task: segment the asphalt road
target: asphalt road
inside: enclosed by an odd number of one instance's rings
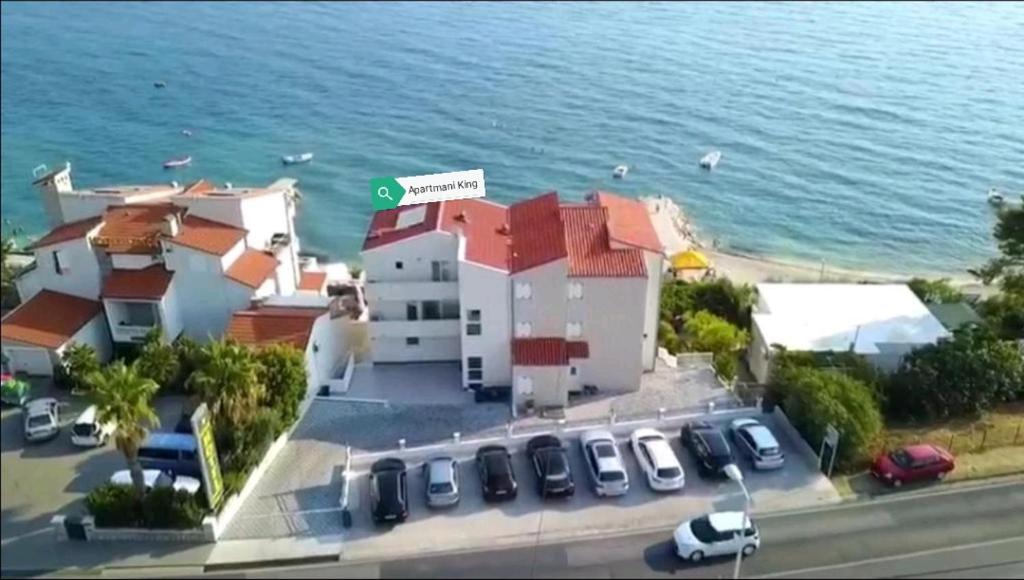
[[[930,578],[1024,578],[1024,483],[1017,482],[995,486],[969,487],[903,495],[811,511],[766,515],[758,518],[763,540],[760,552],[743,562],[743,577],[832,578],[919,577]],[[433,556],[376,563],[345,563],[289,569],[252,571],[240,575],[251,578],[311,577],[316,578],[544,578],[651,578],[656,577],[731,578],[733,561],[726,558],[695,566],[678,560],[672,552],[669,529],[560,544]]]

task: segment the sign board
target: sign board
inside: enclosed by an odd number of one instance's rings
[[[204,402],[196,409],[191,418],[192,430],[197,439],[204,488],[210,509],[216,509],[222,498],[224,490],[222,478],[212,425],[212,418],[207,406]]]
[[[839,439],[839,432],[833,425],[829,424],[826,428],[825,443],[830,446],[834,448],[837,444]]]
[[[835,462],[840,434],[838,430],[832,424],[826,425],[826,432],[823,438],[819,454],[819,468],[825,471],[828,477],[831,477]],[[827,470],[825,470],[824,465],[826,454],[826,448],[830,456]]]
[[[427,175],[403,177],[391,177],[375,178],[370,180],[371,199],[374,210],[386,210],[401,206],[406,206],[448,200],[453,200],[485,197],[484,173],[482,169]]]

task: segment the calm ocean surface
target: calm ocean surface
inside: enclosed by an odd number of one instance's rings
[[[1024,4],[558,4],[370,4],[204,5],[2,4],[2,216],[34,234],[46,228],[41,207],[30,185],[32,167],[71,160],[78,187],[207,178],[261,186],[284,174],[298,178],[305,197],[299,228],[307,249],[343,259],[357,256],[370,210],[367,192],[369,178],[484,168],[490,198],[506,203],[551,188],[572,200],[597,187],[633,194],[663,193],[682,203],[705,236],[745,252],[865,269],[957,273],[993,254],[992,215],[984,199],[990,186],[1024,192]],[[702,172],[696,162],[711,147],[725,154],[716,172]],[[311,165],[283,168],[278,157],[308,151],[317,154]],[[192,167],[174,172],[161,169],[164,159],[192,154]],[[621,162],[633,167],[626,180],[611,180],[611,169]]]

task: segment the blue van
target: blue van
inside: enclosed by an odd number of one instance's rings
[[[176,433],[156,432],[150,434],[138,451],[138,456],[143,469],[155,469],[163,471],[169,471],[177,475],[184,475],[198,478],[202,478],[197,439],[194,435]]]

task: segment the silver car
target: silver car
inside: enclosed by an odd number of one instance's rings
[[[54,398],[44,398],[30,401],[23,407],[24,421],[24,438],[29,441],[39,441],[51,439],[57,436],[59,432],[59,402]]]
[[[425,480],[426,498],[428,507],[447,507],[457,505],[460,499],[460,483],[458,462],[451,457],[444,456],[431,459],[423,466]]]
[[[596,495],[603,497],[618,496],[626,494],[629,488],[628,475],[620,453],[614,437],[611,433],[605,430],[589,430],[580,435],[580,444]]]
[[[767,470],[783,468],[784,463],[784,455],[779,444],[770,430],[753,418],[742,418],[732,421],[730,428],[736,446],[740,451],[748,456],[755,470]]]

